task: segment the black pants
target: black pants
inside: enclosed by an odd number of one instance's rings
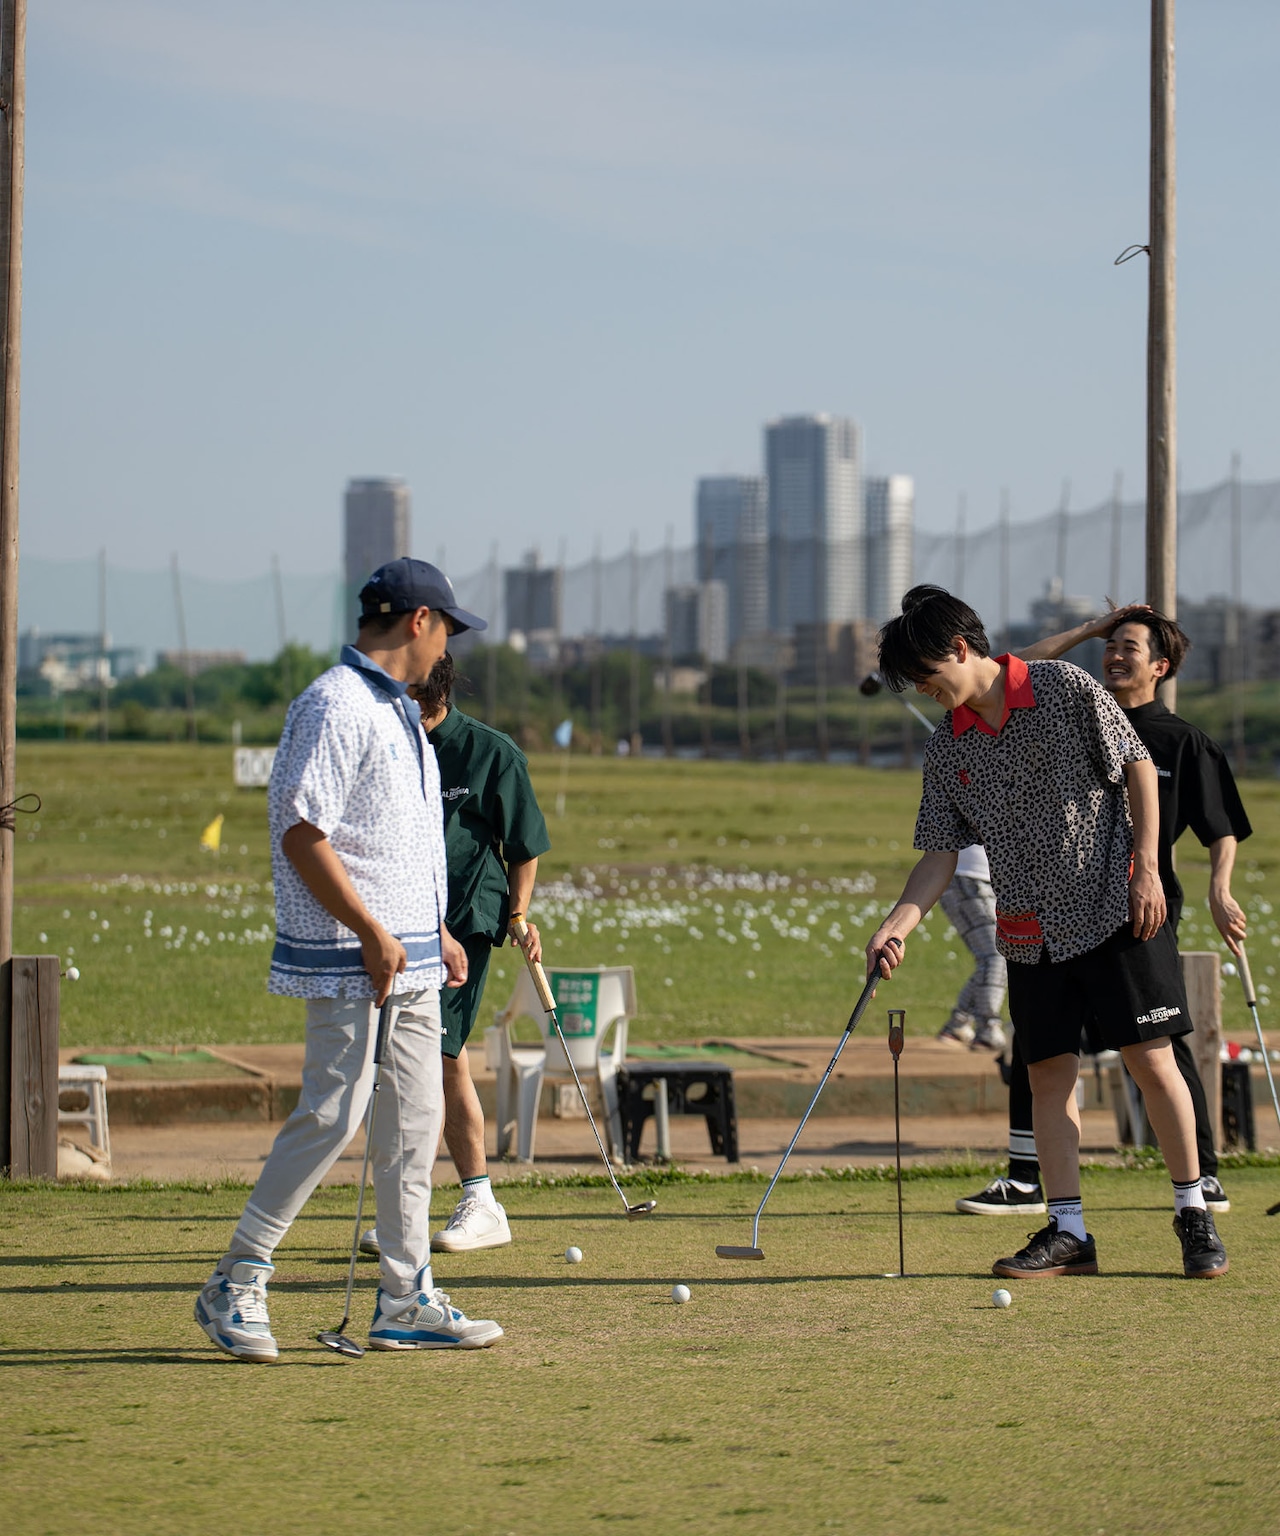
[[[1191,1095],[1195,1117],[1197,1147],[1201,1176],[1217,1177],[1218,1159],[1214,1143],[1206,1095],[1190,1047],[1191,1034],[1171,1037],[1174,1059]],[[1011,1061],[1010,1098],[1010,1133],[1031,1136],[1033,1132],[1032,1095],[1028,1071],[1020,1050],[1015,1032]],[[1026,1159],[1011,1160],[1011,1175],[1023,1182],[1031,1182],[1033,1165]],[[1038,1170],[1034,1176],[1038,1182]]]

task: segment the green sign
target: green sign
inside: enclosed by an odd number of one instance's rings
[[[548,973],[562,1031],[566,1037],[593,1037],[598,1029],[599,975],[554,971]]]

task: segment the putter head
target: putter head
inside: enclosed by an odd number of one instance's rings
[[[635,1205],[628,1205],[625,1218],[631,1221],[643,1218],[656,1209],[657,1200],[648,1200]]]
[[[884,685],[879,673],[872,671],[859,684],[859,692],[864,696],[873,696],[879,693]]]
[[[317,1335],[318,1341],[327,1348],[345,1357],[352,1358],[362,1358],[365,1353],[364,1349],[353,1342],[341,1331],[324,1331]]]
[[[717,1245],[716,1251],[717,1256],[725,1259],[762,1261],[765,1256],[763,1251],[760,1247],[750,1246]]]

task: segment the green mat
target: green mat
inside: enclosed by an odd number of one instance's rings
[[[796,1062],[780,1056],[751,1051],[730,1043],[711,1041],[698,1044],[662,1043],[628,1045],[627,1058],[643,1061],[702,1062],[745,1068],[763,1068],[771,1065],[784,1066],[804,1066],[803,1062]]]
[[[142,1080],[208,1078],[233,1078],[246,1074],[240,1069],[199,1047],[175,1052],[157,1049],[114,1052],[83,1053],[74,1058],[78,1063],[106,1066],[110,1079],[137,1079]]]

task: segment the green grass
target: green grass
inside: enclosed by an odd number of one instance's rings
[[[992,1309],[990,1261],[1020,1242],[1024,1224],[956,1217],[951,1203],[974,1179],[914,1177],[905,1185],[907,1281],[883,1279],[897,1255],[893,1183],[819,1178],[781,1183],[762,1224],[765,1264],[729,1264],[713,1256],[716,1242],[746,1242],[764,1182],[740,1179],[662,1184],[656,1216],[626,1225],[606,1188],[507,1186],[516,1241],[507,1249],[445,1259],[439,1277],[470,1315],[497,1317],[508,1337],[483,1354],[332,1357],[312,1337],[340,1319],[353,1191],[322,1191],[279,1250],[270,1304],[283,1355],[277,1367],[244,1366],[217,1355],[190,1321],[192,1298],[240,1211],[243,1189],[0,1187],[0,1355],[9,1396],[0,1427],[7,1532],[204,1532],[245,1524],[270,1531],[592,1532],[617,1526],[658,1532],[1054,1533],[1270,1532],[1280,1527],[1280,1291],[1275,1282],[1275,1168],[1232,1170],[1233,1212],[1221,1222],[1234,1267],[1221,1282],[1182,1281],[1163,1176],[1138,1172],[1088,1173],[1084,1193],[1104,1272],[1099,1278],[1016,1283],[1010,1311]],[[355,1315],[367,1327],[375,1271],[363,1265]],[[675,1280],[692,1286],[692,1303],[678,1308],[667,1297]],[[567,1268],[562,1251],[573,1241],[585,1251],[582,1266]]]
[[[561,765],[545,756],[531,765],[553,840],[533,912],[543,927],[549,964],[634,964],[641,1011],[632,1036],[656,1041],[711,1035],[829,1034],[839,1032],[860,984],[862,946],[909,871],[918,774],[831,765],[574,758],[569,768],[565,816],[554,815]],[[77,964],[83,979],[63,988],[63,1043],[85,1046],[254,1043],[297,1038],[303,1007],[265,992],[273,922],[264,793],[232,789],[229,747],[22,742],[18,788],[44,797],[40,815],[18,819],[16,946],[18,953],[53,952]],[[1267,898],[1280,870],[1280,783],[1252,780],[1244,788],[1257,834],[1242,850],[1236,890],[1251,914],[1256,980],[1271,986],[1280,958],[1280,927]],[[937,911],[894,985],[894,1002],[908,1009],[908,1030],[931,1034],[943,1020],[968,969],[968,956]],[[1191,899],[1182,931],[1185,947],[1220,947],[1203,908],[1208,856],[1193,840],[1183,839],[1180,868]],[[509,950],[495,958],[480,1028],[511,993],[518,962]],[[216,858],[199,848],[200,831],[223,813],[223,852]]]

